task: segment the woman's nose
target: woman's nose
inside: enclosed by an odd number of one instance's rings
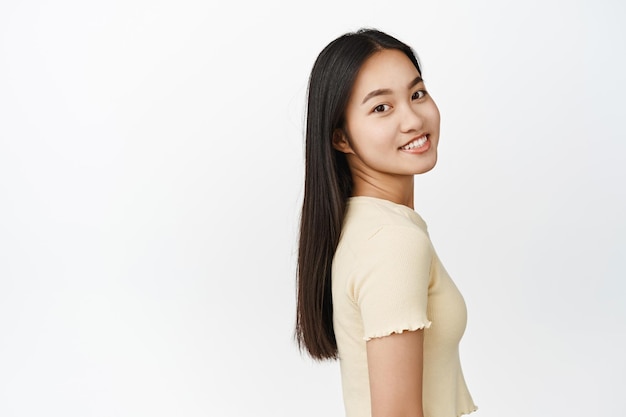
[[[423,116],[418,108],[413,105],[409,104],[404,107],[401,116],[401,131],[406,132],[414,131],[418,131],[422,129],[423,123]]]

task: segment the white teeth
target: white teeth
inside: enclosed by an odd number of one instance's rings
[[[419,138],[402,147],[400,148],[404,150],[409,150],[423,146],[427,141],[427,136],[423,136]]]

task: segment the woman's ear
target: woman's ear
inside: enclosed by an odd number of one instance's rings
[[[333,147],[337,150],[343,153],[350,154],[354,153],[350,145],[346,134],[343,129],[338,128],[333,131],[332,141]]]

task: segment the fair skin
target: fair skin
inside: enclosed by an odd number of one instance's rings
[[[345,113],[345,123],[342,129],[337,129],[333,136],[333,147],[345,154],[352,173],[355,196],[368,196],[384,199],[413,208],[414,190],[414,175],[430,171],[436,165],[440,118],[437,107],[425,88],[419,72],[405,54],[396,50],[383,50],[371,56],[363,65],[355,81]],[[367,357],[371,399],[372,417],[423,417],[422,396],[423,348],[424,333],[422,329],[369,340],[367,344]]]
[[[414,175],[426,172],[433,168],[437,160],[437,148],[439,137],[439,110],[426,90],[419,72],[404,53],[396,50],[381,50],[366,60],[358,74],[345,113],[345,126],[333,133],[333,144],[336,149],[345,153],[352,173],[355,195],[381,198],[413,208]]]

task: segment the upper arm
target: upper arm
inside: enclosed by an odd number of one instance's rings
[[[424,329],[430,326],[427,314],[428,295],[432,258],[432,252],[428,236],[415,228],[397,227],[385,227],[369,240],[368,252],[362,254],[361,268],[355,282],[355,298],[360,310],[366,343],[367,361],[369,377],[372,417],[423,417],[422,402],[423,347]]]
[[[372,417],[423,417],[422,398],[423,350],[424,330],[398,332],[384,337],[370,339],[366,344],[371,400]]]
[[[400,227],[385,227],[369,240],[365,250],[359,254],[360,264],[354,279],[354,299],[359,308],[363,324],[364,338],[368,340],[406,331],[429,327],[430,323],[427,316],[428,293],[432,260],[432,252],[429,239],[424,233],[414,228]]]

